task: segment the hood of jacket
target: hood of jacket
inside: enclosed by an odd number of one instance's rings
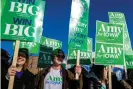
[[[90,72],[86,77],[89,78],[93,78],[97,80],[95,81],[100,81],[98,77],[96,76],[94,72]]]

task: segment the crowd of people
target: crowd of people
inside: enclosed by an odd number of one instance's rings
[[[52,62],[51,66],[45,68],[37,73],[33,73],[30,69],[27,68],[28,64],[29,54],[28,49],[24,48],[20,48],[18,53],[17,62],[16,66],[13,66],[12,63],[13,62],[9,63],[9,59],[11,59],[10,55],[9,54],[6,50],[2,49],[1,50],[1,87],[2,89],[6,89],[8,88],[8,84],[10,77],[11,76],[15,76],[15,79],[13,89],[109,89],[108,72],[108,70],[106,66],[102,65],[98,65],[92,64],[91,69],[91,71],[89,72],[81,66],[82,65],[76,66],[76,65],[69,69],[66,69],[61,65],[65,57],[65,55],[62,49],[56,49],[52,51],[51,56]],[[125,78],[119,79],[114,72],[113,74],[112,72],[112,89],[133,89],[133,69],[129,69],[131,70],[128,70],[128,79],[123,79]],[[75,79],[75,74],[78,74],[79,79]]]

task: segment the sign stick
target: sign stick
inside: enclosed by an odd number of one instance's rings
[[[15,48],[14,53],[13,59],[12,66],[16,66],[16,65],[18,54],[20,41],[18,40],[16,40]],[[8,89],[13,89],[14,79],[15,76],[10,76],[9,84],[8,85]]]
[[[109,80],[109,89],[112,89],[112,78],[111,71],[112,69],[110,64],[108,68],[109,70],[108,76]]]
[[[124,63],[125,75],[126,80],[128,78],[127,73],[126,61],[125,57],[124,59]]]
[[[79,66],[80,62],[80,49],[79,51],[78,49],[77,54],[76,66]],[[76,76],[75,77],[77,81],[79,78],[79,76],[76,72]]]

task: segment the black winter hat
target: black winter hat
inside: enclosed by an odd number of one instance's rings
[[[93,65],[91,68],[93,72],[97,73],[101,73],[99,72],[101,71],[107,66],[101,65]]]
[[[29,52],[27,48],[20,48],[19,51],[20,52],[24,53],[26,55],[26,59],[29,59]]]
[[[51,55],[53,60],[54,55],[58,56],[59,54],[63,54],[63,55],[65,59],[65,55],[62,49],[57,49],[53,50]]]

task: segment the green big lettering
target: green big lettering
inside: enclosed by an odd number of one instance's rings
[[[34,37],[34,36],[35,32],[34,34],[35,30],[34,28],[30,26],[20,25],[10,24],[6,24],[6,28],[4,34],[7,35],[13,35],[24,36],[24,35],[28,37]],[[30,33],[32,34],[29,34]]]
[[[12,12],[17,12],[24,13],[24,14],[28,13],[32,15],[37,15],[38,13],[39,7],[35,6],[36,5],[31,5],[17,2],[11,2],[11,6],[9,11]]]

